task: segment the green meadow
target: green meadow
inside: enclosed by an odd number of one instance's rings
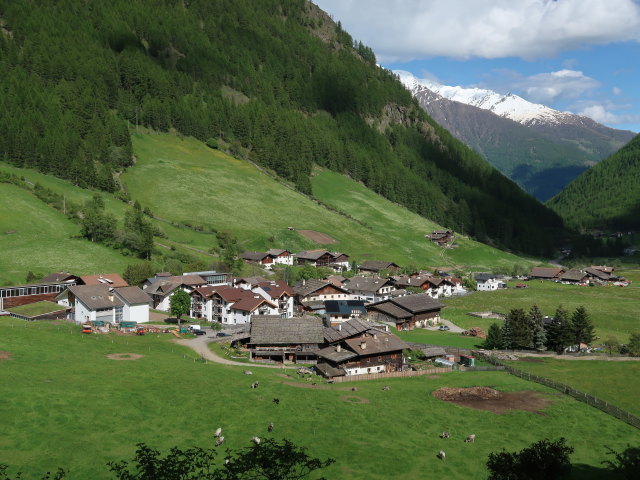
[[[615,336],[622,342],[627,341],[629,334],[640,329],[640,316],[638,309],[640,298],[640,290],[637,286],[623,287],[610,286],[602,287],[584,287],[534,280],[526,282],[518,281],[508,282],[508,288],[490,292],[481,292],[475,291],[463,297],[440,299],[446,306],[442,312],[441,316],[466,329],[477,326],[487,331],[492,323],[501,321],[494,319],[483,319],[469,316],[467,312],[492,311],[506,314],[512,308],[521,308],[527,311],[536,303],[545,315],[553,316],[557,307],[561,305],[571,313],[577,306],[584,305],[591,317],[596,328],[596,334],[603,340],[611,335]],[[515,288],[516,283],[526,283],[528,288]]]
[[[635,415],[640,417],[640,404],[638,400],[640,396],[640,362],[636,361],[576,360],[563,360],[544,358],[534,362],[526,361],[517,361],[507,362],[513,367],[563,383],[570,385],[575,388],[609,402]]]
[[[129,260],[113,249],[78,238],[80,231],[79,226],[71,222],[61,213],[47,206],[30,193],[13,185],[0,184],[0,205],[4,205],[0,219],[0,285],[24,283],[28,271],[47,273],[64,270],[85,274],[95,274],[110,271],[123,272]]]
[[[175,345],[168,335],[124,336],[82,335],[78,327],[67,323],[23,322],[4,317],[0,321],[0,350],[4,351],[0,366],[0,379],[5,399],[0,405],[3,433],[0,437],[0,461],[23,471],[30,478],[59,466],[69,469],[69,479],[108,479],[105,462],[131,458],[138,441],[166,451],[170,446],[211,446],[213,430],[221,426],[229,448],[247,447],[252,436],[267,436],[266,426],[273,421],[275,438],[286,438],[307,448],[313,456],[335,458],[337,462],[323,473],[327,478],[339,480],[443,478],[458,479],[478,479],[486,477],[485,462],[490,451],[521,449],[536,440],[564,436],[575,449],[572,459],[576,469],[573,479],[609,479],[600,462],[605,459],[606,445],[618,450],[640,443],[639,431],[599,411],[549,389],[501,372],[455,372],[439,375],[309,387],[309,383],[284,376],[293,370],[252,368],[254,375],[248,378],[240,367],[198,362],[190,349]],[[501,415],[462,407],[435,399],[430,393],[441,387],[489,386],[506,392],[529,390],[539,392],[552,402],[540,412],[509,411]],[[106,356],[113,353],[143,355],[138,360],[112,360]],[[470,433],[478,435],[475,444],[464,444],[463,439]],[[451,432],[451,440],[441,440],[438,436],[443,429]],[[441,448],[448,453],[445,463],[435,457]],[[250,382],[260,380],[259,389],[249,389]],[[280,399],[279,406],[272,402],[274,396]]]

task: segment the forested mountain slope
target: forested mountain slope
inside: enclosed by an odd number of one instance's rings
[[[310,173],[314,164],[347,174],[391,200],[448,227],[461,229],[484,242],[537,254],[548,252],[553,242],[548,230],[561,227],[561,220],[430,119],[391,73],[376,66],[372,51],[356,41],[312,4],[301,0],[135,1],[86,2],[81,0],[54,2],[0,0],[0,109],[0,156],[15,165],[33,167],[69,179],[80,186],[92,186],[113,192],[121,188],[117,174],[133,163],[130,131],[139,124],[163,131],[172,130],[204,140],[212,139],[236,155],[245,156],[290,181],[302,192],[311,193]]]
[[[548,205],[565,218],[567,224],[577,228],[595,228],[636,229],[640,227],[640,134],[620,150],[581,175],[567,186],[562,192],[549,201]]]

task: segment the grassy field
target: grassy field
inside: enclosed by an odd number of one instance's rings
[[[229,231],[240,240],[242,249],[262,249],[280,247],[296,251],[306,248],[321,247],[286,227],[320,231],[336,239],[337,243],[326,245],[333,250],[344,251],[359,260],[370,258],[387,259],[404,265],[414,263],[420,266],[503,266],[528,262],[519,257],[461,238],[459,249],[445,251],[425,240],[424,235],[439,226],[384,199],[345,177],[325,171],[313,177],[313,193],[322,201],[347,213],[351,218],[325,208],[315,201],[289,188],[245,161],[232,158],[193,139],[164,135],[133,135],[137,164],[121,176],[133,198],[150,207],[156,215],[177,222],[187,222]],[[167,201],[168,197],[179,201]]]
[[[545,358],[535,362],[523,361],[506,362],[514,367],[570,385],[575,388],[609,402],[628,411],[636,416],[640,416],[640,404],[638,400],[640,396],[640,362],[632,361],[602,361],[594,360],[584,361],[558,360]]]
[[[0,205],[4,205],[0,220],[0,285],[24,283],[27,271],[38,272],[44,274],[56,271],[71,271],[77,274],[95,274],[110,271],[122,272],[130,259],[107,247],[72,237],[79,235],[79,227],[71,222],[59,212],[47,206],[31,194],[13,185],[0,184]]]
[[[429,344],[464,348],[469,349],[479,348],[482,340],[475,337],[464,336],[460,334],[456,333],[440,331],[433,331],[418,328],[410,331],[398,331],[394,329],[394,333],[407,342],[412,342]]]
[[[267,423],[275,423],[274,438],[287,438],[308,448],[314,456],[335,458],[337,463],[323,473],[330,479],[417,479],[429,472],[429,478],[472,479],[484,478],[486,457],[492,451],[520,449],[538,439],[565,436],[575,449],[572,461],[579,466],[573,478],[588,479],[608,478],[599,463],[605,458],[605,444],[617,450],[640,443],[640,431],[556,392],[501,372],[456,372],[442,375],[357,383],[358,392],[350,392],[351,384],[306,389],[309,383],[283,377],[283,370],[253,368],[254,374],[249,380],[238,367],[196,362],[193,351],[173,344],[168,335],[125,336],[88,336],[80,334],[78,327],[64,323],[19,321],[0,318],[0,350],[5,352],[0,371],[5,401],[0,402],[3,433],[0,437],[0,460],[20,468],[30,477],[61,465],[69,470],[69,479],[107,479],[105,462],[131,458],[137,441],[162,449],[172,446],[211,445],[214,428],[222,426],[229,448],[246,446],[253,435],[265,436]],[[536,390],[554,401],[542,414],[512,411],[501,415],[460,407],[435,399],[429,393],[442,386],[490,386],[505,391]],[[453,436],[446,442],[447,462],[438,461],[436,454],[444,445],[438,434],[447,429]],[[144,356],[138,360],[118,361],[105,357],[113,353],[136,353]],[[461,440],[472,432],[478,437],[472,446]],[[251,390],[248,384],[259,379],[261,388]],[[382,385],[390,385],[390,390],[383,392]],[[279,406],[270,400],[279,397]]]
[[[459,246],[453,249],[443,249],[425,239],[424,235],[442,227],[376,194],[359,183],[347,177],[328,170],[320,170],[312,178],[313,193],[318,199],[344,212],[371,228],[372,232],[380,236],[386,248],[381,257],[370,257],[376,259],[383,259],[408,264],[415,262],[420,265],[441,266],[462,265],[473,266],[479,269],[494,269],[513,265],[517,263],[527,265],[528,261],[516,256],[473,241],[463,236],[457,236],[456,242]]]
[[[577,306],[584,305],[591,316],[598,335],[603,339],[610,335],[614,335],[622,342],[627,341],[629,334],[639,329],[638,305],[640,300],[640,288],[636,286],[623,288],[611,286],[603,287],[583,287],[559,284],[551,282],[532,281],[526,282],[529,288],[518,289],[514,286],[521,281],[508,282],[509,288],[491,292],[475,292],[463,297],[441,299],[446,306],[441,315],[464,328],[479,326],[486,331],[491,324],[498,321],[494,319],[482,319],[469,316],[467,312],[482,311],[493,311],[506,314],[512,308],[522,308],[528,311],[533,304],[537,304],[544,314],[552,316],[559,304],[571,313]]]

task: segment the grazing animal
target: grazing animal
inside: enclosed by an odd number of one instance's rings
[[[272,432],[274,428],[274,424],[273,423],[269,423],[268,428],[267,427],[268,432]]]
[[[244,370],[243,374],[244,373],[246,375],[252,375],[252,371]]]
[[[438,454],[438,457],[443,461],[444,461],[446,457],[446,453],[445,452],[441,450]]]
[[[359,390],[358,389],[357,387],[353,387],[352,386],[351,391],[355,392]]]
[[[466,440],[465,438],[465,443],[474,443],[476,435],[474,434],[467,436]]]
[[[253,389],[258,388],[259,384],[259,382],[254,382],[256,383],[251,384],[251,388]]]
[[[216,440],[215,445],[216,447],[222,445],[224,443],[225,439],[225,437],[223,436],[221,436]]]
[[[261,441],[261,439],[259,437],[255,436],[250,439],[257,445],[259,445]]]
[[[440,438],[446,439],[451,437],[450,436],[450,435],[448,431],[443,431],[441,435],[440,434]]]
[[[214,435],[216,437],[220,437],[222,430],[222,429],[223,428],[219,427],[215,430]]]
[[[381,389],[385,391],[386,391],[390,390],[390,386],[386,385],[388,386],[385,386]]]
[[[278,404],[280,403],[280,399],[278,398],[274,398],[273,401],[274,404]]]

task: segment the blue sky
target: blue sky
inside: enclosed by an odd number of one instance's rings
[[[373,49],[381,65],[388,69],[409,71],[419,78],[429,78],[443,84],[486,88],[503,93],[512,92],[532,102],[541,103],[556,109],[585,115],[608,126],[640,132],[640,0],[313,0],[317,5],[330,14],[355,38]]]

